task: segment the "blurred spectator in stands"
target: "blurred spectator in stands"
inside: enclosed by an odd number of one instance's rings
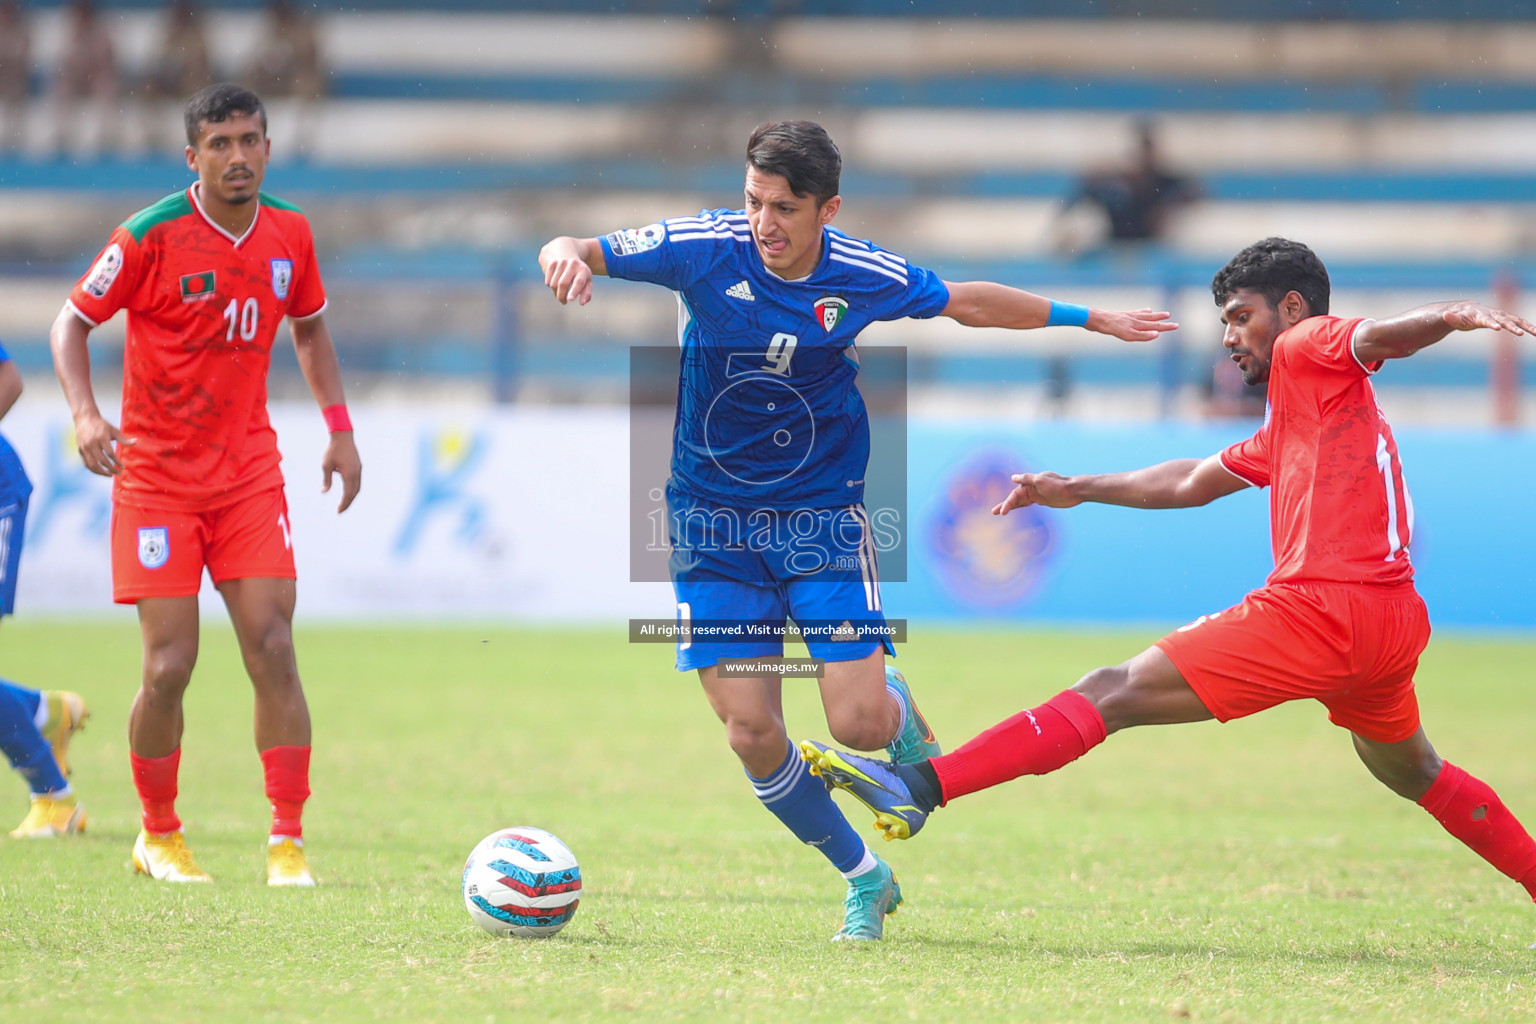
[[[147,122],[145,135],[151,150],[162,151],[166,146],[177,147],[184,141],[185,131],[180,114],[190,96],[212,82],[208,45],[199,6],[191,0],[178,0],[168,8],[164,33],[144,80],[145,117]]]
[[[326,77],[322,65],[317,26],[313,18],[286,0],[271,0],[267,9],[266,36],[258,46],[243,83],[261,96],[269,109],[272,124],[290,126],[295,135],[279,141],[285,150],[296,156],[306,153],[315,131],[316,107],[324,92]]]
[[[0,0],[0,154],[14,152],[23,148],[31,72],[30,28],[17,0]]]
[[[1058,247],[1078,250],[1099,248],[1105,242],[1115,245],[1133,245],[1161,240],[1172,212],[1200,197],[1200,185],[1193,178],[1168,171],[1160,162],[1154,129],[1151,123],[1143,121],[1136,126],[1135,155],[1129,165],[1123,168],[1087,174],[1081,180],[1058,221]],[[1084,239],[1082,230],[1072,231],[1072,213],[1086,207],[1095,208],[1102,214],[1104,225],[1098,229],[1099,238]]]
[[[110,34],[91,0],[72,0],[67,13],[60,63],[53,81],[54,108],[52,119],[56,150],[70,149],[78,155],[92,156],[116,141],[121,118],[120,83],[114,48]]]

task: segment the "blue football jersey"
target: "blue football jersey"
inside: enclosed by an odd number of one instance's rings
[[[0,435],[0,505],[7,504],[9,500],[30,495],[32,487],[18,456],[4,437]],[[0,344],[0,363],[7,362],[10,358],[4,347]]]
[[[842,507],[862,501],[869,446],[868,416],[857,386],[856,336],[872,321],[937,316],[949,302],[948,289],[936,275],[870,243],[824,227],[820,261],[809,277],[787,282],[762,265],[744,211],[706,210],[697,215],[605,235],[601,240],[609,276],[664,285],[678,294],[681,370],[671,469],[673,486],[682,493],[730,507],[784,509]]]

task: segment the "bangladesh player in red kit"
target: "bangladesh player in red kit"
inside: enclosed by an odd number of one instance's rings
[[[1527,320],[1468,300],[1432,304],[1380,321],[1329,316],[1329,277],[1317,255],[1300,243],[1272,237],[1246,248],[1215,276],[1212,289],[1226,327],[1223,341],[1250,385],[1267,382],[1268,414],[1256,435],[1207,458],[1178,460],[1126,473],[1064,477],[1053,473],[1021,473],[995,515],[1033,504],[1065,509],[1086,501],[1148,509],[1194,507],[1250,486],[1269,487],[1275,571],[1241,603],[1178,629],[1126,663],[1089,672],[1074,687],[983,732],[952,753],[911,765],[893,765],[807,742],[801,748],[814,770],[873,809],[888,838],[907,838],[947,801],[1025,775],[1055,772],[1124,727],[1240,718],[1290,700],[1312,698],[1325,705],[1333,722],[1349,731],[1364,766],[1394,793],[1416,802],[1457,838],[1536,897],[1536,843],[1488,785],[1437,755],[1420,722],[1413,677],[1431,630],[1427,612],[1415,589],[1409,552],[1414,512],[1393,436],[1369,381],[1388,359],[1407,357],[1457,331],[1487,329],[1536,334]]]
[[[335,348],[322,316],[326,301],[308,222],[300,209],[259,192],[270,151],[265,110],[257,95],[234,85],[214,85],[193,96],[186,110],[187,162],[198,181],[125,220],[73,292],[50,333],[55,366],[71,409],[80,456],[92,473],[114,477],[111,542],[114,600],[137,606],[143,641],[143,674],[128,722],[132,770],[144,813],[132,860],[137,871],[168,882],[208,881],[185,843],[175,805],[183,724],[182,701],[197,657],[201,577],[205,568],[227,606],[255,692],[255,737],[273,817],[268,847],[268,883],[313,886],[303,845],[301,813],[309,794],[310,720],[291,645],[296,576],[279,453],[267,413],[266,378],[277,328],[287,317],[299,362],[331,435],[321,466],[325,491],[341,476],[343,512],[360,490],[361,466],[346,408]],[[103,418],[91,388],[87,334],[122,309],[128,313],[121,428]]]

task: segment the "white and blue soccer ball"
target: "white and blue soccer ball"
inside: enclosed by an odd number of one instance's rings
[[[512,827],[490,834],[473,849],[466,863],[462,883],[465,905],[472,919],[482,928],[496,936],[547,937],[558,933],[571,919],[577,910],[582,884],[578,862],[567,846],[547,831],[529,827]]]

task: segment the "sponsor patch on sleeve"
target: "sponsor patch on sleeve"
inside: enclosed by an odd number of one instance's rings
[[[617,255],[626,256],[644,252],[659,246],[666,236],[666,230],[663,224],[657,223],[640,228],[628,229],[608,234],[606,238],[612,251]]]
[[[123,252],[119,244],[114,242],[104,250],[83,281],[82,287],[87,294],[98,299],[104,298],[118,275],[123,264]]]

